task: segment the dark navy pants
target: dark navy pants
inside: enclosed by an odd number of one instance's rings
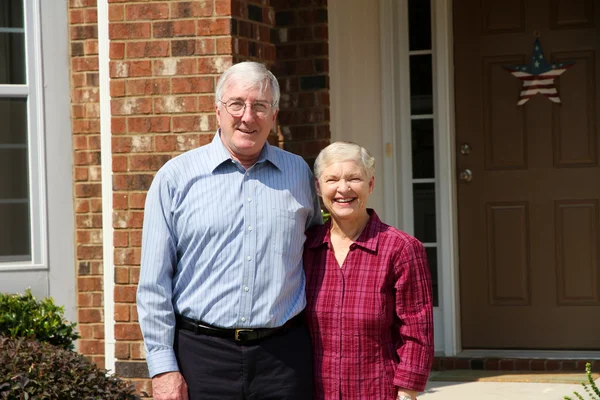
[[[298,326],[283,333],[268,337],[250,345],[240,345],[232,340],[198,334],[185,330],[177,329],[175,339],[175,351],[180,370],[188,384],[190,400],[311,400],[313,395],[312,360],[312,350],[309,335],[306,326]]]

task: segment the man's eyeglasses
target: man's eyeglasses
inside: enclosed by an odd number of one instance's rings
[[[244,114],[246,107],[249,104],[239,100],[231,100],[226,102],[219,100],[219,102],[223,104],[226,110],[231,116],[236,117],[240,117]],[[256,117],[262,118],[268,116],[271,112],[273,108],[273,105],[267,102],[256,102],[250,104],[252,112]]]

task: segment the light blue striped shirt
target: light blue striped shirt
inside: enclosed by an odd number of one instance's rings
[[[143,229],[141,271],[137,295],[138,314],[146,348],[146,355],[150,376],[178,369],[173,349],[175,325],[174,312],[218,326],[229,328],[259,328],[280,326],[305,308],[305,279],[302,266],[302,253],[306,228],[322,222],[312,174],[306,162],[298,156],[266,144],[256,164],[247,170],[231,157],[217,134],[212,143],[185,153],[169,161],[157,173],[147,195]]]

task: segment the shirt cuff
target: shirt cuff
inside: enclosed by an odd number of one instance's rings
[[[428,378],[429,374],[420,374],[414,371],[397,370],[393,382],[394,386],[414,391],[423,392],[427,383]]]
[[[146,361],[148,366],[149,374],[150,378],[162,373],[175,371],[179,371],[178,364],[175,355],[174,351],[171,349],[162,350],[156,351],[146,355]]]

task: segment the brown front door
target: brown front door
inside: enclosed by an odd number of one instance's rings
[[[600,349],[600,169],[598,161],[600,100],[600,0],[463,0],[453,2],[456,111],[456,165],[464,180],[457,177],[459,222],[459,258],[462,345],[466,348]],[[502,66],[530,63],[535,39],[534,32],[538,34],[545,58],[553,63],[572,61],[576,63],[555,81],[563,105],[555,104],[539,93],[522,106],[516,106],[523,84]]]

